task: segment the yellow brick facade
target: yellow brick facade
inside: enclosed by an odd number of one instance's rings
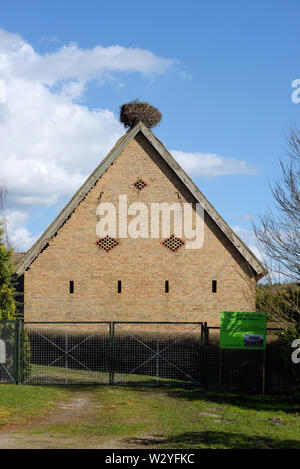
[[[174,253],[161,245],[163,238],[157,239],[118,239],[120,244],[107,253],[97,246],[96,224],[97,220],[96,211],[101,193],[101,202],[110,202],[118,206],[119,195],[127,195],[129,204],[140,201],[150,207],[151,202],[184,203],[195,203],[194,198],[172,170],[140,132],[123,150],[81,202],[24,274],[24,321],[98,321],[115,320],[128,321],[206,321],[211,325],[218,324],[220,310],[255,311],[254,277],[249,265],[209,216],[205,213],[204,246],[197,250],[188,250],[183,247]],[[139,178],[147,182],[147,187],[139,192],[133,185]],[[212,293],[212,280],[217,280],[217,293]],[[69,283],[74,280],[74,294],[69,293]],[[169,280],[169,293],[165,293],[165,280]],[[118,280],[122,281],[122,293],[118,293]]]

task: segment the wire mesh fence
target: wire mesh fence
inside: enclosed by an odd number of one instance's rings
[[[17,351],[18,329],[19,321],[0,321],[0,383],[12,383],[17,382]]]
[[[145,384],[149,385],[186,384],[193,383],[204,384],[203,339],[203,323],[172,323],[114,323],[113,375],[114,383],[121,384]]]
[[[122,323],[116,322],[102,323],[32,323],[25,322],[22,337],[23,346],[22,381],[25,384],[153,384],[160,385],[178,383],[202,383],[203,371],[204,367],[202,357],[203,344],[202,333],[202,323]]]
[[[278,329],[273,329],[271,328],[267,330],[267,334],[265,364],[266,375],[265,378],[265,388],[267,393],[276,394],[288,394],[293,393],[296,389],[295,379],[289,371],[282,358],[281,353],[277,339],[278,333]],[[294,366],[300,366],[299,364]]]
[[[79,323],[25,323],[23,331],[23,344],[22,383],[28,384],[147,384],[202,383],[204,367],[202,357],[203,344],[202,333],[202,323]]]
[[[102,384],[109,383],[110,363],[110,323],[25,323],[23,333],[23,370],[22,383],[27,384]],[[26,349],[26,340],[29,345]]]
[[[277,339],[278,329],[267,329],[266,342],[266,349],[262,350],[220,349],[220,327],[208,327],[209,337],[207,359],[207,385],[223,391],[239,391],[253,393],[267,393],[271,394],[290,393],[294,392],[296,388],[296,384],[293,378],[288,372],[282,359]]]
[[[283,362],[277,338],[278,330],[267,328],[266,350],[249,350],[220,349],[220,327],[208,327],[206,323],[198,322],[147,322],[89,322],[33,323],[16,320],[14,321],[0,321],[0,383],[47,384],[94,384],[175,385],[198,384],[225,391],[235,391],[259,393],[293,393],[296,389],[295,381]]]

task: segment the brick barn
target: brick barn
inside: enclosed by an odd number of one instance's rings
[[[124,135],[86,181],[40,238],[17,264],[16,272],[24,286],[24,321],[103,321],[107,320],[132,321],[206,321],[211,325],[218,324],[220,310],[255,311],[255,287],[257,280],[265,275],[265,270],[257,258],[226,223],[157,138],[143,123],[139,122]],[[158,238],[144,237],[132,238],[115,235],[99,238],[95,230],[100,217],[96,213],[99,203],[111,203],[117,207],[120,195],[126,195],[128,205],[139,202],[149,207],[154,203],[201,204],[204,208],[204,243],[202,249],[186,249],[184,235]]]

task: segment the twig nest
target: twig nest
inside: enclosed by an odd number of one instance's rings
[[[120,109],[120,121],[126,128],[135,126],[141,120],[147,128],[152,128],[158,124],[161,120],[162,116],[159,110],[155,108],[146,102],[133,101],[129,103],[122,105]]]

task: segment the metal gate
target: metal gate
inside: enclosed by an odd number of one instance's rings
[[[137,384],[150,385],[181,384],[194,383],[203,384],[205,380],[204,351],[205,353],[203,323],[191,323],[161,322],[157,323],[131,322],[115,322],[113,326],[113,382],[117,384]]]
[[[106,322],[92,322],[88,323],[78,322],[64,322],[58,323],[42,322],[25,322],[22,334],[23,352],[22,367],[23,373],[21,382],[25,384],[109,384],[110,366],[110,348],[111,324]]]
[[[25,322],[20,333],[22,353],[20,381],[24,384],[122,384],[162,385],[196,383],[204,384],[206,380],[206,324],[193,322],[180,323],[172,322],[65,322],[56,323]]]

